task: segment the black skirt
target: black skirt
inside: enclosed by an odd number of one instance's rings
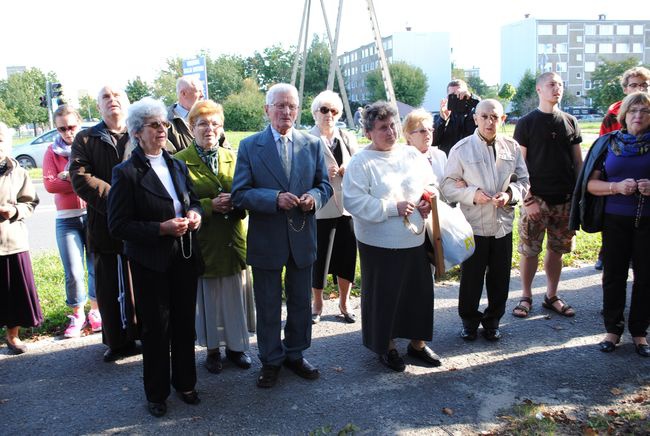
[[[362,294],[361,299],[363,345],[379,354],[387,353],[390,339],[399,338],[427,341],[432,340],[434,299],[432,272],[423,244],[417,247],[404,249],[391,249],[375,247],[358,242],[361,265]]]
[[[323,289],[326,281],[327,274],[331,274],[353,282],[355,277],[357,245],[351,216],[344,216],[328,219],[317,219],[317,258],[312,269],[312,287],[318,289]],[[328,271],[325,271],[325,267],[332,228],[335,229],[333,245]]]
[[[35,284],[29,252],[26,251],[0,257],[0,326],[5,326],[9,328],[18,327],[37,327],[44,321]]]

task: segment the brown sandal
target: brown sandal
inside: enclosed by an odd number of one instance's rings
[[[553,311],[563,316],[567,317],[571,317],[575,316],[575,312],[572,307],[563,300],[557,295],[549,298],[545,295],[542,305],[545,308]],[[552,304],[558,301],[563,305],[558,309]]]
[[[512,314],[514,316],[520,318],[526,318],[529,314],[532,309],[532,305],[533,303],[532,298],[526,297],[521,297],[521,298],[518,305],[513,309]],[[521,304],[523,302],[528,303],[531,307],[527,307]],[[520,311],[524,313],[518,313],[515,311]]]

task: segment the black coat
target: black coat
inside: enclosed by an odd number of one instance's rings
[[[160,223],[175,217],[173,201],[140,147],[136,147],[128,160],[113,169],[112,184],[108,199],[108,227],[113,237],[124,241],[124,254],[130,259],[139,263],[145,267],[159,272],[166,271],[181,250],[180,238],[160,234]],[[177,195],[182,204],[184,217],[190,209],[202,214],[202,210],[198,199],[192,190],[192,186],[186,165],[180,161],[172,158],[164,149],[163,155],[169,169]],[[183,236],[184,251],[188,255],[191,245],[193,258],[199,274],[203,271],[198,242],[193,233]]]

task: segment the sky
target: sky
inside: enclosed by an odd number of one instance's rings
[[[304,0],[213,0],[209,1],[133,0],[2,0],[0,28],[0,79],[6,78],[6,66],[22,65],[56,73],[70,97],[75,98],[78,90],[85,90],[94,96],[103,84],[123,86],[137,75],[150,82],[165,65],[165,60],[172,57],[192,57],[204,49],[215,57],[221,54],[236,54],[247,56],[275,44],[289,48],[298,42]],[[606,14],[608,19],[650,19],[650,10],[637,4],[624,4],[619,9],[617,2],[609,0],[493,0],[487,1],[375,0],[374,5],[382,37],[404,30],[407,25],[417,32],[450,32],[453,61],[461,68],[479,67],[483,79],[489,84],[499,83],[500,47],[500,30],[503,25],[522,20],[525,14],[541,19],[597,19],[599,14]],[[344,0],[338,54],[371,42],[373,38],[365,0]],[[313,0],[308,33],[326,35],[321,0]],[[338,0],[323,0],[332,33],[335,29]]]

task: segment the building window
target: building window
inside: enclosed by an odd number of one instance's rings
[[[582,77],[582,73],[578,72],[580,73],[576,73],[576,79],[581,79]]]
[[[596,44],[592,43],[589,43],[585,44],[585,53],[596,53]]]
[[[603,43],[599,44],[599,53],[604,54],[610,54],[613,52],[613,48],[611,43]]]
[[[588,61],[590,62],[585,62],[584,67],[584,71],[587,72],[594,72],[595,70],[595,62]]]
[[[584,84],[584,88],[587,89],[591,89],[592,87],[592,81],[590,80],[585,80]]]
[[[556,53],[561,54],[566,54],[568,50],[568,46],[567,43],[561,43],[556,45]]]
[[[629,44],[627,43],[617,43],[616,46],[616,53],[629,53]]]
[[[580,97],[582,93],[580,92],[582,91],[576,91],[576,96]]]
[[[552,72],[553,70],[553,64],[551,62],[547,62],[544,64],[543,71],[544,72]]]
[[[594,25],[585,25],[585,34],[588,35],[596,35],[596,26]]]
[[[583,58],[582,54],[581,53],[577,53],[576,56],[576,61],[578,62],[582,62]]]
[[[556,72],[566,72],[567,70],[567,63],[565,62],[557,62],[556,65]]]
[[[541,25],[541,24],[537,26],[538,31],[538,35],[553,35],[553,26],[551,25]]]
[[[609,36],[613,35],[613,25],[600,25],[599,28],[599,33],[600,35]]]
[[[556,25],[556,34],[559,35],[567,35],[567,30],[568,26],[566,25]]]
[[[630,26],[628,25],[617,25],[616,30],[616,34],[619,35],[629,35],[630,33]]]
[[[581,43],[583,42],[583,36],[581,35],[577,35],[576,38],[576,42]]]
[[[642,43],[633,43],[632,52],[635,53],[642,53],[643,51],[643,47]]]
[[[636,35],[642,35],[643,33],[643,25],[634,25],[633,28],[633,34]]]

